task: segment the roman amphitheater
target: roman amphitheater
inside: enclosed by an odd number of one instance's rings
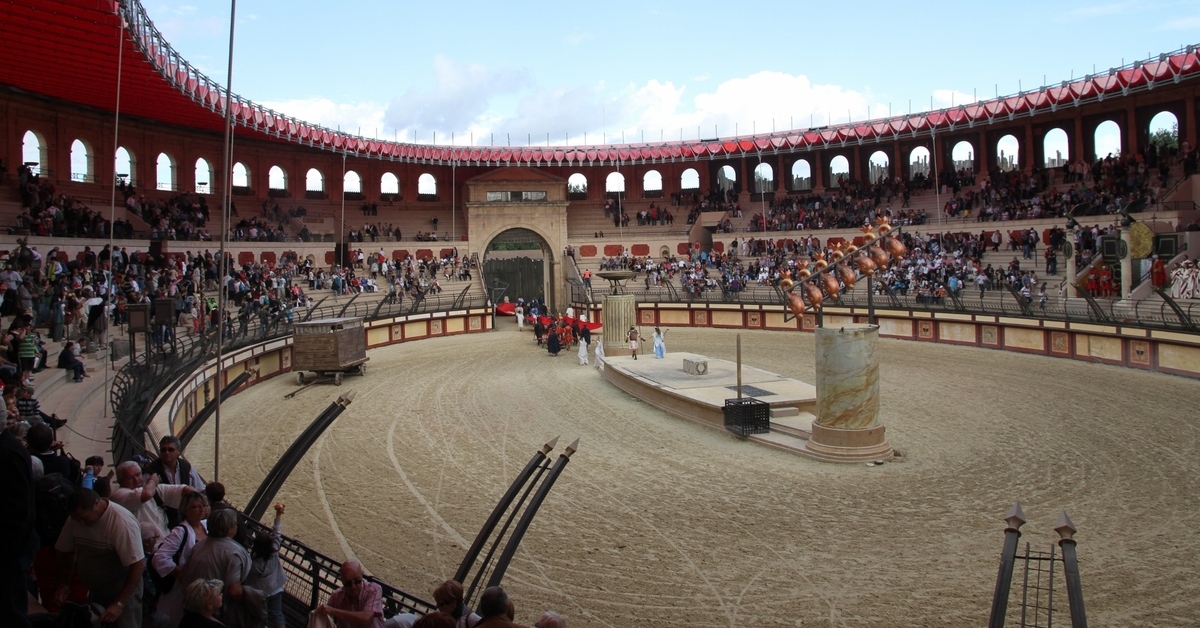
[[[37,2],[9,7],[0,42],[36,27],[46,40],[75,37],[82,55],[47,46],[0,43],[10,61],[0,68],[0,215],[7,266],[48,292],[102,287],[91,269],[116,271],[117,325],[72,330],[89,338],[83,358],[91,378],[76,384],[59,368],[37,377],[42,408],[71,419],[62,439],[77,458],[101,453],[111,462],[155,455],[162,435],[183,435],[188,460],[227,486],[231,502],[245,508],[283,466],[274,500],[287,503],[288,625],[296,625],[339,584],[331,565],[355,557],[385,589],[386,608],[428,610],[432,588],[453,576],[489,514],[536,450],[559,436],[550,463],[576,438],[579,446],[542,503],[503,579],[520,624],[532,625],[547,608],[562,612],[570,626],[969,626],[988,622],[1006,533],[1004,516],[1018,500],[1025,515],[1017,552],[1055,552],[1053,561],[1018,561],[1005,607],[1009,625],[1069,625],[1071,617],[1058,524],[1064,511],[1073,521],[1083,602],[1093,626],[1185,626],[1200,618],[1200,461],[1196,447],[1200,395],[1200,271],[1188,270],[1200,244],[1200,177],[1195,177],[1200,51],[1190,45],[1098,74],[959,107],[814,129],[655,143],[505,148],[401,143],[359,137],[300,121],[229,93],[173,51],[136,2]],[[876,465],[826,463],[674,415],[608,382],[593,348],[602,342],[610,364],[627,364],[625,325],[666,329],[666,364],[692,352],[744,364],[805,383],[819,380],[814,329],[877,325],[880,417],[895,456]],[[778,275],[732,270],[735,265],[809,264],[809,255],[868,245],[859,226],[886,198],[910,252],[886,263],[894,274],[808,293],[791,309]],[[206,323],[138,323],[136,280],[154,298],[190,290],[215,300],[221,246],[234,281],[275,309],[255,317],[227,302],[226,340]],[[298,385],[297,325],[330,318],[359,320],[368,369],[335,385]],[[585,313],[596,327],[588,366],[569,348],[552,357],[510,313],[518,298],[544,302],[547,314]],[[383,268],[378,293],[338,294],[304,275],[354,273],[355,249]],[[1096,155],[1096,132],[1109,123],[1120,129],[1121,157]],[[306,430],[322,410],[352,390],[354,400],[323,432]],[[609,291],[631,297],[631,320],[607,329]],[[965,288],[921,273],[950,259]],[[638,270],[625,286],[603,284],[601,273],[614,267]],[[462,275],[417,270],[440,260]],[[1051,154],[1048,141],[1062,136],[1070,154]],[[193,284],[184,264],[213,276]],[[57,261],[70,279],[45,277]],[[57,322],[37,316],[48,339]],[[225,164],[227,123],[235,142]],[[1036,283],[1052,285],[1039,304]]]

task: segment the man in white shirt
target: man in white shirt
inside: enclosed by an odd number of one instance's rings
[[[144,476],[140,465],[134,461],[126,461],[117,466],[116,473],[118,487],[112,489],[109,499],[123,507],[136,517],[139,522],[153,525],[159,533],[159,540],[164,539],[170,532],[166,515],[161,506],[177,509],[184,494],[195,490],[191,486],[180,484],[161,484],[158,475]]]
[[[100,621],[115,628],[140,628],[142,621],[142,576],[145,566],[145,557],[138,523],[132,514],[121,506],[101,498],[91,489],[78,488],[68,502],[70,515],[55,545],[58,555],[59,573],[69,573],[74,565],[80,579],[89,591],[89,601],[105,607]],[[54,594],[60,603],[66,601],[69,583],[63,582]]]

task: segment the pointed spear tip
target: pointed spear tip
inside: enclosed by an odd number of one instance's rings
[[[564,455],[569,457],[577,451],[579,443],[579,438],[576,438],[571,444],[567,446],[566,451]]]
[[[554,438],[544,444],[541,450],[543,454],[546,454],[553,450],[559,440],[560,436],[555,436]]]
[[[351,390],[338,397],[337,403],[344,407],[350,405],[356,396],[357,390]]]
[[[1019,529],[1026,521],[1025,515],[1018,500],[1013,505],[1003,519],[1014,529]]]
[[[1073,540],[1073,535],[1077,530],[1064,508],[1060,513],[1053,529],[1059,534],[1062,540]]]

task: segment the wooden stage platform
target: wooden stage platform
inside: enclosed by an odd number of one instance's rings
[[[671,352],[662,360],[643,354],[636,361],[630,356],[606,356],[603,374],[607,381],[628,393],[672,415],[724,431],[724,404],[726,399],[736,398],[737,363],[684,352]],[[809,457],[806,446],[816,408],[816,388],[810,384],[742,364],[743,397],[752,397],[769,404],[771,409],[770,433],[747,436],[748,440]],[[684,372],[684,360],[708,360],[708,372],[703,375],[692,375]]]

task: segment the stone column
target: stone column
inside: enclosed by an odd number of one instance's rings
[[[604,296],[602,309],[603,317],[603,339],[605,356],[632,355],[625,334],[631,326],[636,326],[636,300],[634,295],[622,294]]]
[[[885,437],[885,427],[879,423],[879,364],[875,352],[878,336],[878,326],[864,325],[816,328],[816,364],[817,418],[812,424],[811,438],[805,446],[812,457],[828,461],[853,462],[889,459],[893,456],[892,447]]]

